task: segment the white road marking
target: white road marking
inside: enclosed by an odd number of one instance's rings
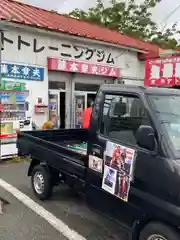
[[[70,240],[86,240],[86,238],[85,238],[77,233],[77,232],[70,228],[62,221],[56,217],[55,216],[40,205],[34,201],[26,195],[2,179],[0,179],[0,186],[10,193],[15,197],[21,202],[34,212],[45,220],[60,233]]]

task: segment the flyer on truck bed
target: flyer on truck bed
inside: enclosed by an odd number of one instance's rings
[[[102,184],[102,188],[112,194],[124,201],[128,201],[129,190],[130,188],[130,184],[132,180],[133,166],[135,159],[135,150],[128,147],[127,147],[113,143],[108,141],[106,145],[106,149],[104,153],[104,171]]]

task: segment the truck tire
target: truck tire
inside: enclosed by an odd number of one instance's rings
[[[165,224],[158,222],[152,222],[145,226],[145,228],[141,231],[139,240],[179,240],[180,238],[180,236],[178,232],[173,228]]]
[[[48,171],[44,166],[38,165],[33,168],[31,178],[31,182],[34,194],[41,200],[45,200],[49,199],[52,195],[53,189],[53,185],[51,179],[51,177]]]

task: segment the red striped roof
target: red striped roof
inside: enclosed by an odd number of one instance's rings
[[[11,0],[0,0],[0,19],[9,21],[14,23],[32,26],[33,27],[41,28],[77,36],[105,42],[133,48],[150,52],[152,52],[157,55],[158,55],[159,50],[158,46],[147,43],[136,39],[102,27],[83,21],[78,20],[64,15],[59,14],[29,5]]]

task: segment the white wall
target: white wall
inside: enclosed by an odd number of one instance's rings
[[[122,66],[121,71],[121,76],[124,80],[126,84],[143,85],[144,83],[144,62],[138,60],[137,53],[134,52],[130,52],[125,50],[124,52],[124,56],[123,54],[120,60],[120,57],[118,60],[118,64]]]
[[[11,44],[7,42],[6,41],[4,45],[4,49],[2,52],[2,61],[5,61],[11,63],[18,63],[23,65],[26,64],[33,66],[33,65],[41,67],[43,67],[45,72],[44,73],[44,81],[33,81],[29,80],[23,81],[25,80],[19,80],[24,82],[27,84],[27,88],[29,91],[29,95],[27,99],[28,102],[29,100],[29,110],[27,113],[27,117],[31,116],[33,120],[40,127],[48,118],[48,113],[44,114],[35,114],[34,111],[34,105],[37,104],[37,98],[39,97],[43,99],[43,103],[48,106],[48,82],[47,61],[47,57],[43,56],[40,57],[39,55],[32,52],[28,47],[24,46],[23,46],[21,51],[19,51],[17,47],[18,45],[18,35],[21,35],[23,40],[29,42],[31,40],[27,40],[32,38],[30,34],[26,33],[22,33],[19,31],[14,30],[16,31],[10,30],[12,31],[6,31],[5,33],[5,37],[10,38],[8,39],[13,40],[13,44]],[[18,79],[15,81],[19,81]]]
[[[5,41],[4,44],[4,49],[2,52],[2,60],[6,61],[39,66],[44,67],[45,70],[44,81],[26,81],[29,91],[29,95],[28,99],[30,103],[30,108],[28,114],[32,116],[34,121],[40,126],[42,125],[44,121],[48,118],[48,114],[42,115],[34,114],[34,106],[36,103],[38,97],[42,98],[44,103],[48,105],[48,82],[47,61],[47,57],[50,57],[74,59],[74,55],[80,54],[82,49],[84,53],[82,57],[76,60],[80,61],[87,62],[95,64],[98,63],[98,57],[97,55],[98,51],[102,51],[105,55],[104,60],[99,64],[112,66],[120,68],[120,73],[122,78],[130,79],[125,83],[141,84],[144,77],[144,64],[138,61],[136,52],[132,52],[125,50],[113,47],[109,47],[104,45],[97,44],[81,41],[81,37],[78,41],[70,38],[70,36],[67,36],[67,39],[58,38],[57,36],[43,35],[40,33],[25,32],[24,30],[14,28],[14,31],[13,29],[5,31],[4,36],[9,39],[13,41],[13,44]],[[20,36],[22,40],[31,45],[28,46],[21,44],[21,50],[18,50],[18,36]],[[88,60],[85,58],[89,55],[85,54],[88,48],[93,49],[94,53],[92,58]],[[43,47],[43,50],[40,52],[33,52],[34,44],[35,39],[37,44],[37,48]],[[110,63],[109,65],[106,60],[110,53],[114,60],[114,64]],[[62,57],[61,53],[65,52],[72,55],[71,57]],[[53,80],[53,74],[55,79],[56,73],[51,73],[49,80]],[[88,76],[87,79],[88,82],[93,79],[95,76]],[[66,48],[61,45],[64,44],[68,44],[71,48]],[[70,89],[74,86],[69,86],[70,82],[67,82],[67,89]],[[59,49],[57,50],[53,50],[48,47],[54,47]],[[71,100],[67,93],[68,99],[67,103]],[[78,46],[78,51],[74,48],[74,46]]]
[[[37,98],[39,97],[43,99],[43,103],[46,105],[48,105],[48,81],[47,74],[47,70],[45,67],[45,79],[43,82],[37,81],[25,81],[27,85],[29,91],[29,95],[27,99],[27,100],[29,103],[29,110],[27,113],[27,118],[28,116],[32,117],[32,119],[40,128],[44,122],[47,121],[48,117],[48,113],[42,114],[35,114],[34,111],[34,105],[37,104]]]
[[[75,55],[80,55],[81,51],[84,51],[81,57],[76,60],[94,64],[98,64],[113,66],[121,69],[121,76],[139,78],[144,79],[144,63],[140,62],[137,58],[137,53],[126,49],[122,49],[109,46],[105,45],[96,44],[92,41],[91,43],[82,41],[80,37],[78,41],[73,39],[69,36],[65,39],[66,34],[63,39],[57,36],[43,35],[39,33],[35,33],[25,32],[19,29],[17,30],[9,30],[4,33],[7,38],[13,40],[13,44],[5,42],[5,50],[2,54],[4,60],[9,60],[17,62],[25,62],[29,64],[33,64],[42,66],[47,67],[47,57],[52,57],[68,59],[75,59]],[[22,45],[22,50],[18,50],[18,34],[22,40],[30,44],[29,47]],[[43,51],[36,53],[33,52],[33,42],[35,38],[37,42],[37,48],[44,47]],[[103,52],[105,55],[103,62],[98,62],[98,51]],[[91,54],[89,53],[86,54],[87,47],[88,48],[94,51],[92,58],[88,60],[86,58]],[[114,64],[110,63],[106,61],[110,53],[114,60]],[[62,57],[60,54],[65,53],[71,54],[71,57]],[[49,49],[49,47],[55,47],[59,49],[57,51]],[[70,48],[66,48],[61,45],[65,44],[70,46]],[[74,50],[76,46],[78,49]]]
[[[47,66],[47,57],[52,57],[68,59],[75,59],[74,56],[80,54],[82,49],[84,52],[83,56],[82,56],[76,60],[80,61],[87,62],[95,64],[98,63],[97,60],[98,59],[97,54],[97,50],[104,51],[105,53],[105,57],[103,61],[98,64],[113,66],[113,64],[106,63],[109,54],[111,54],[115,60],[115,64],[114,66],[118,67],[118,61],[119,55],[122,51],[118,52],[117,49],[110,47],[92,44],[86,44],[80,40],[79,41],[64,39],[52,36],[44,35],[39,33],[35,33],[25,32],[19,29],[17,30],[9,30],[4,33],[8,39],[13,40],[13,44],[5,42],[5,51],[3,51],[3,60],[9,60],[19,62],[25,62],[29,64],[41,65],[42,66]],[[37,41],[37,48],[44,47],[44,50],[38,53],[33,53],[33,42],[35,38]],[[26,46],[22,45],[22,50],[18,50],[18,34],[22,40],[30,44],[30,46]],[[94,50],[93,57],[87,61],[86,59],[91,53],[85,54],[88,47]],[[73,55],[70,57],[62,57],[60,53],[65,53],[63,52]],[[58,51],[49,49],[49,47],[54,47],[58,48]],[[70,48],[63,47],[62,44],[70,45]],[[73,46],[78,46],[77,52]]]

